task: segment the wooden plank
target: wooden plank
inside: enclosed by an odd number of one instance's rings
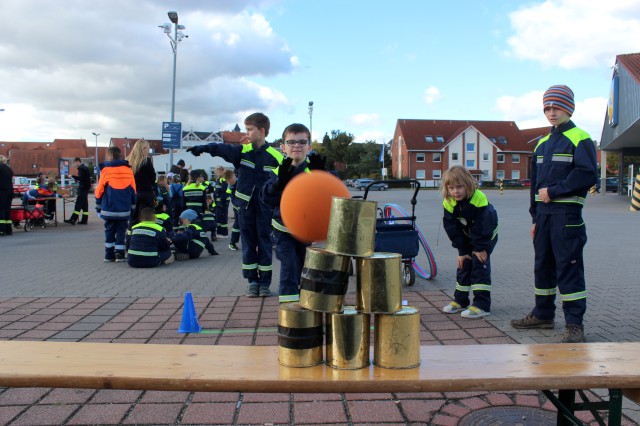
[[[323,365],[307,368],[292,368],[280,366],[277,361],[278,347],[128,344],[11,341],[0,341],[0,387],[51,387],[207,391],[282,392],[397,392],[491,391],[607,388],[640,389],[640,343],[543,344],[533,345],[499,345],[425,346],[421,348],[421,364],[418,368],[403,370],[384,369],[373,366],[358,370],[336,370]]]

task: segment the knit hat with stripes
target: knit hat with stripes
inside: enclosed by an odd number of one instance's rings
[[[554,107],[563,110],[570,116],[572,116],[575,109],[574,94],[572,90],[565,85],[553,85],[543,94],[543,109],[549,107]]]

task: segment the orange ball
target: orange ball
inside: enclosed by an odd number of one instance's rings
[[[316,170],[309,173],[301,173],[291,180],[284,189],[281,200],[280,207],[283,223],[294,237],[300,241],[308,243],[327,240],[332,196],[350,198],[349,191],[343,182],[333,174],[323,171]]]

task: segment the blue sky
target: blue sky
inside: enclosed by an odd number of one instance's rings
[[[576,94],[575,122],[599,140],[604,118],[612,68],[617,54],[640,52],[640,0],[616,0],[615,5],[597,0],[502,1],[490,0],[455,2],[407,1],[386,2],[322,0],[228,0],[210,1],[112,0],[43,2],[35,0],[2,0],[0,12],[5,18],[5,36],[0,41],[0,81],[4,82],[0,102],[0,141],[47,141],[57,138],[84,138],[93,143],[92,132],[100,133],[100,145],[106,145],[109,137],[142,137],[159,140],[161,122],[170,120],[172,55],[167,38],[157,26],[168,21],[166,11],[177,10],[189,36],[179,44],[176,97],[176,121],[181,121],[185,130],[214,131],[231,129],[252,111],[263,111],[272,119],[271,141],[279,136],[283,128],[294,121],[309,124],[308,102],[313,100],[313,137],[318,139],[335,128],[354,134],[358,142],[390,140],[397,119],[513,120],[522,128],[547,125],[540,108],[542,92],[552,84],[568,84]]]

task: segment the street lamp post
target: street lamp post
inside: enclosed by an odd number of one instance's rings
[[[98,163],[99,165],[98,158],[98,136],[101,135],[95,132],[92,132],[92,133],[95,137],[95,170],[99,170],[99,168]]]
[[[172,89],[171,112],[171,122],[174,122],[175,118],[175,98],[176,80],[177,58],[178,43],[184,38],[189,37],[178,30],[184,30],[186,26],[178,24],[178,15],[176,11],[169,11],[168,16],[173,26],[173,37],[171,34],[172,26],[168,23],[159,26],[170,40],[170,44],[173,52],[173,70]],[[171,166],[173,165],[173,148],[171,148],[169,161]]]
[[[313,101],[309,101],[308,107],[308,111],[310,118],[310,131],[311,139],[310,143],[312,143],[313,139],[312,134],[312,122],[313,106],[314,102]]]

